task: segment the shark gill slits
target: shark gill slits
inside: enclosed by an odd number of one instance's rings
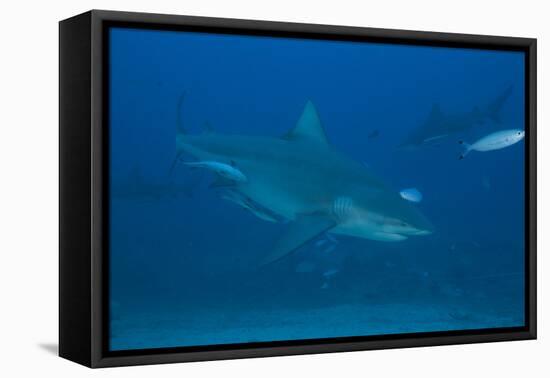
[[[353,203],[352,199],[349,197],[345,196],[341,196],[336,198],[333,204],[333,212],[336,217],[341,220],[342,220],[349,216],[350,213],[352,209]]]

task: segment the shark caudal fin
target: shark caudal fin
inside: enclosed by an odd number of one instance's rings
[[[186,93],[184,91],[178,99],[176,111],[176,156],[173,161],[170,168],[169,173],[169,177],[173,176],[174,172],[178,165],[181,158],[182,152],[178,150],[178,140],[184,137],[187,133],[183,123],[182,114],[182,109],[185,98]]]
[[[501,123],[500,112],[503,105],[506,101],[512,92],[513,87],[514,86],[510,85],[492,102],[488,105],[487,110],[487,117],[496,123]]]
[[[183,105],[186,95],[184,91],[178,99],[176,110],[176,155],[170,167],[168,174],[168,179],[171,185],[175,185],[175,174],[176,168],[180,165],[183,153],[185,152],[178,148],[179,141],[184,138],[188,134],[186,128],[185,130],[182,114]],[[187,197],[192,197],[195,190],[199,185],[202,180],[203,174],[201,173],[192,175],[188,171],[184,178],[184,182],[178,186]]]
[[[471,151],[471,145],[461,140],[461,141],[457,142],[461,145],[465,147],[465,149],[463,153],[459,156],[459,160],[460,160],[464,159],[467,154]]]
[[[180,96],[178,100],[176,111],[176,131],[178,135],[181,134],[187,134],[186,130],[185,129],[182,117],[182,109],[186,94],[184,91]]]

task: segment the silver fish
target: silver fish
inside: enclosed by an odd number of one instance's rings
[[[515,144],[525,138],[525,131],[518,129],[512,129],[508,130],[503,130],[492,133],[483,137],[472,144],[468,144],[462,141],[458,142],[465,147],[465,150],[460,157],[462,159],[471,151],[483,152],[497,150],[505,148]]]

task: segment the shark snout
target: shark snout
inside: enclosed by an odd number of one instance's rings
[[[409,220],[408,225],[407,233],[408,235],[419,236],[429,235],[435,232],[435,227],[428,218],[418,211],[416,211],[413,217]]]
[[[400,233],[401,234],[409,236],[420,236],[429,235],[433,233],[433,229],[421,229],[414,227],[408,227],[400,230],[399,229]]]
[[[435,232],[435,228],[433,225],[426,217],[422,216],[420,222],[415,225],[415,228],[414,235],[422,236],[425,235],[429,235]]]

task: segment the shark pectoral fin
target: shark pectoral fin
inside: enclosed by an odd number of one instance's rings
[[[295,221],[290,223],[289,227],[286,231],[276,242],[272,250],[262,261],[261,266],[266,265],[276,261],[293,252],[308,242],[324,232],[334,227],[336,224],[335,220],[326,216],[316,215],[300,215]]]

